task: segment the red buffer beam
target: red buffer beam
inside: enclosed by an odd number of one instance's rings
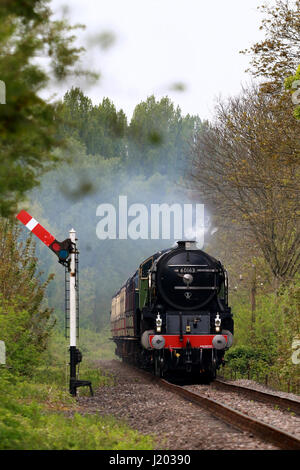
[[[62,242],[58,242],[55,237],[51,234],[36,220],[29,214],[23,209],[16,217],[22,223],[44,243],[48,247],[58,256],[60,261],[66,261],[69,255],[72,250],[72,243],[70,239],[67,239]]]

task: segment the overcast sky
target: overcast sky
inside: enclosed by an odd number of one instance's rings
[[[157,98],[168,94],[175,104],[180,106],[184,114],[197,114],[202,118],[211,118],[216,99],[220,95],[224,97],[238,93],[242,85],[250,81],[250,76],[244,72],[249,63],[249,57],[239,54],[240,50],[250,46],[263,37],[259,27],[262,16],[256,9],[265,2],[256,0],[147,0],[68,0],[68,17],[71,23],[79,22],[86,25],[86,30],[78,35],[80,43],[86,45],[91,37],[110,30],[115,36],[115,42],[109,49],[103,50],[99,45],[91,47],[85,59],[85,66],[92,70],[101,71],[102,77],[97,84],[89,88],[85,82],[76,82],[92,100],[97,105],[105,95],[115,103],[117,109],[122,108],[130,119],[135,105],[154,93]],[[52,9],[58,14],[66,3],[62,0],[52,0]],[[186,88],[184,92],[175,92],[170,89],[177,82],[185,83]],[[61,96],[67,87],[58,91]]]

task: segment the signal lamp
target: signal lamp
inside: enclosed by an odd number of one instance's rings
[[[72,244],[70,239],[67,239],[62,242],[58,242],[56,239],[50,246],[50,249],[57,255],[60,261],[66,261],[68,258],[72,250]]]

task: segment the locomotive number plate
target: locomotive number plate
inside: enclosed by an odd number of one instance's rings
[[[207,268],[207,265],[182,265],[180,266],[176,265],[171,265],[171,264],[167,266],[172,269],[173,269],[174,272],[182,274],[191,273],[191,274],[200,273],[214,273],[218,271],[217,269],[211,269]]]
[[[179,272],[182,273],[194,273],[196,272],[196,268],[190,267],[183,267],[179,269]]]

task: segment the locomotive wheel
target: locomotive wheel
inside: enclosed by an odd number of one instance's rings
[[[155,354],[154,359],[154,372],[155,376],[160,377],[164,376],[163,375],[161,359],[160,355]]]

